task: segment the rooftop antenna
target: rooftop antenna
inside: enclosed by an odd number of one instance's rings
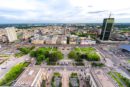
[[[110,11],[109,18],[111,18],[111,14],[112,15]]]

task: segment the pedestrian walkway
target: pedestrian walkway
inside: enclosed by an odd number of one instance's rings
[[[62,87],[69,87],[69,71],[68,73],[66,69],[65,68],[62,74]]]

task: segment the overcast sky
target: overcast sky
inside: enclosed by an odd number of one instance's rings
[[[112,17],[114,17],[116,23],[125,22],[130,22],[130,0],[0,0],[0,23],[102,23],[103,19],[104,18],[109,17],[110,11],[112,14],[111,18]]]

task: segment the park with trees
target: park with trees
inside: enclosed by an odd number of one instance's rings
[[[100,61],[100,57],[96,52],[96,50],[92,47],[87,47],[81,48],[77,47],[73,49],[68,55],[68,56],[70,59],[74,59],[74,60],[79,62],[83,60],[81,59],[86,59],[88,61]]]
[[[59,52],[57,48],[45,47],[41,47],[39,48],[35,51],[31,51],[30,54],[30,56],[35,58],[36,60],[36,64],[39,65],[44,61],[48,63],[46,64],[50,64],[55,63],[59,60],[63,59],[63,55],[60,51]]]
[[[20,57],[29,53],[36,47],[34,46],[30,46],[32,47],[21,47],[17,49],[19,52],[15,54],[15,57],[19,58]]]

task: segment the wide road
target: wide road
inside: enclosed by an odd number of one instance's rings
[[[65,68],[62,73],[62,87],[69,87],[69,75],[70,73],[65,69],[67,68]]]
[[[97,46],[96,48],[102,53],[106,56],[109,55],[109,57],[108,57],[112,62],[113,66],[111,67],[114,69],[122,70],[126,75],[125,76],[127,75],[127,78],[130,78],[130,74],[127,69],[126,70],[123,66],[119,65],[122,64],[122,61],[120,57],[118,57],[113,53],[108,50],[104,50]],[[123,73],[121,71],[118,72]],[[111,64],[110,62],[109,66]],[[107,47],[106,46],[106,48],[107,48]]]
[[[28,58],[30,57],[27,55],[24,56],[20,58],[15,58],[13,57],[8,60],[2,64],[0,66],[0,79],[14,66],[19,63],[23,62]],[[4,68],[6,69],[1,69]]]
[[[96,44],[94,45],[87,45],[75,44],[76,45],[72,44],[58,44],[60,45],[56,44],[33,44],[29,43],[25,43],[23,44],[18,44],[18,46],[34,46],[38,47],[36,46],[41,47],[78,47],[76,46],[81,47],[87,47],[85,46],[90,47],[88,46],[92,47],[97,45]]]
[[[62,71],[66,68],[67,71],[80,71],[81,69],[84,70],[88,69],[88,67],[82,66],[36,66],[39,67],[47,69],[50,69],[56,72],[58,72]]]

